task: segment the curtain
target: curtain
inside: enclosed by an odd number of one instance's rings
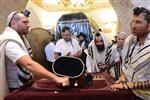
[[[86,35],[86,39],[88,43],[89,42],[91,41],[93,37],[92,35],[91,26],[89,21],[87,17],[81,12],[77,13],[75,13],[62,15],[62,17],[58,20],[56,28],[56,40],[60,39],[61,37],[62,39],[61,34],[61,29],[65,26],[71,27],[70,28],[71,32],[73,36],[75,36],[79,35],[80,32],[82,32]]]

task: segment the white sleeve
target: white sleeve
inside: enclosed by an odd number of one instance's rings
[[[25,55],[29,55],[21,48],[21,46],[15,42],[11,41],[10,41],[6,44],[5,51],[6,55],[11,61],[15,63],[15,62],[23,56]]]
[[[54,59],[54,55],[55,45],[51,43],[47,44],[49,45],[46,45],[45,49],[45,53],[47,60],[52,62]]]
[[[50,55],[49,57],[50,53],[50,50],[49,45],[50,44],[46,45],[45,49],[44,49],[46,57],[47,60],[50,61]]]
[[[87,55],[86,60],[86,64],[87,72],[92,72],[92,69],[91,66],[92,68],[91,63],[91,57],[90,59],[89,55]]]
[[[76,41],[76,45],[77,47],[76,46],[77,51],[82,50],[77,40],[75,40]]]
[[[62,44],[60,46],[60,41],[57,41],[56,44],[54,51],[55,52],[60,52],[61,53],[60,49]]]
[[[112,58],[114,61],[115,62],[119,61],[120,59],[120,55],[118,51],[116,50],[118,49],[114,49],[112,53],[113,53],[112,56],[113,54]]]

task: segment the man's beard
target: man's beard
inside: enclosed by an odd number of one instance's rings
[[[65,39],[64,38],[65,42],[68,42],[72,40],[70,39]]]
[[[105,49],[104,45],[96,45],[98,52],[101,52],[105,50]]]
[[[19,31],[17,32],[21,35],[26,35],[30,32],[27,30],[25,31]]]

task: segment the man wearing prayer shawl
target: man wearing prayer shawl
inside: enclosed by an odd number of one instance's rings
[[[62,34],[61,32],[62,38],[63,39],[61,39],[56,42],[56,46],[54,51],[55,53],[55,58],[59,57],[60,56],[65,56],[80,57],[81,55],[81,48],[77,40],[78,39],[73,38],[70,31],[70,28],[66,26],[65,25],[62,29]]]
[[[135,94],[144,100],[150,100],[150,10],[147,9],[143,7],[135,7],[133,10],[133,16],[131,25],[132,33],[126,40],[122,52],[122,65],[123,71],[118,81],[116,81],[116,84],[114,84],[111,86],[114,91],[121,89],[128,89],[132,90]]]
[[[113,76],[117,81],[119,79],[121,71],[121,62],[122,64],[121,56],[121,52],[124,45],[125,40],[127,36],[128,35],[124,32],[118,32],[116,36],[116,43],[115,44],[111,44],[113,45],[112,48],[113,54],[115,55],[118,54],[116,55],[120,56],[120,59],[116,62],[114,66],[112,66],[109,70],[110,75]],[[113,53],[116,53],[117,54],[115,54]]]
[[[105,38],[102,32],[97,32],[95,35],[94,40],[91,41],[88,47],[87,54],[86,62],[87,72],[99,72],[104,70],[105,69],[110,68],[108,67],[111,63],[116,62],[119,60],[119,53],[114,53],[114,51],[112,51],[112,45],[110,45],[107,43]]]
[[[34,74],[44,78],[50,79],[58,83],[63,83],[61,84],[69,85],[69,81],[67,77],[59,77],[45,69],[43,66],[31,59],[32,53],[31,48],[25,36],[28,32],[29,26],[29,22],[26,16],[22,13],[15,11],[9,14],[7,21],[7,26],[2,34],[0,34],[0,76],[0,100],[3,100],[5,95],[6,95],[9,93],[9,89],[11,91],[27,84],[34,78],[33,75]]]

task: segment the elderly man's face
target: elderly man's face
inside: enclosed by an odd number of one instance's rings
[[[62,32],[62,38],[67,42],[71,40],[71,34],[69,30],[64,31],[66,32]]]
[[[103,39],[100,37],[96,37],[95,40],[95,44],[99,52],[104,50],[105,49]]]
[[[121,35],[118,35],[117,38],[117,43],[118,47],[123,48],[123,47],[125,40],[125,36]]]

